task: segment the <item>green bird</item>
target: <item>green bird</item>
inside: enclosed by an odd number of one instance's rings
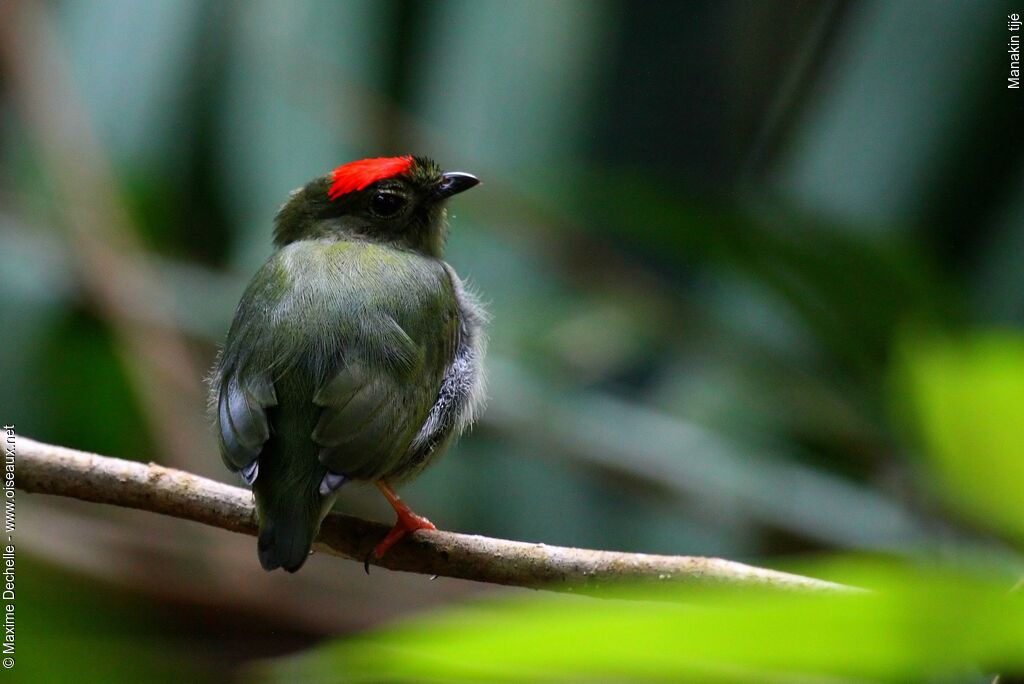
[[[374,482],[399,514],[394,529],[374,550],[378,558],[410,531],[437,528],[404,505],[391,486],[416,474],[447,449],[472,422],[483,402],[484,310],[443,257],[447,228],[445,200],[480,183],[473,175],[443,171],[428,158],[406,156],[363,160],[346,164],[294,191],[275,217],[275,252],[255,275],[241,299],[211,379],[211,399],[224,463],[252,486],[259,518],[258,557],[263,568],[296,572],[306,560],[321,523],[347,481]]]

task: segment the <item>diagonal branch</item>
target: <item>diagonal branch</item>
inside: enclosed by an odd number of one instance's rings
[[[377,565],[393,570],[444,576],[512,586],[573,591],[587,593],[613,581],[644,579],[695,584],[774,587],[789,590],[818,591],[844,591],[850,588],[837,584],[715,558],[653,555],[559,547],[439,531],[419,533],[395,546]],[[50,494],[164,514],[248,535],[257,534],[256,514],[250,491],[168,468],[101,456],[19,437],[16,444],[16,487],[27,492]],[[388,526],[332,512],[324,522],[315,549],[337,556],[361,560],[368,558],[375,544],[388,532]]]

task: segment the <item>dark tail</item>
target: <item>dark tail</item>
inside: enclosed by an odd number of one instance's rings
[[[258,542],[258,556],[263,569],[270,571],[280,567],[289,572],[293,573],[300,569],[307,559],[318,527],[316,520],[310,521],[307,516],[297,511],[267,511],[262,512]]]
[[[263,568],[268,571],[280,568],[293,573],[299,570],[307,559],[322,519],[324,501],[318,490],[325,471],[318,459],[318,448],[308,436],[314,431],[318,413],[306,409],[312,390],[307,386],[295,387],[286,383],[275,386],[279,405],[269,410],[271,434],[260,455],[258,472],[252,487],[259,518],[260,529],[257,548],[259,560]]]

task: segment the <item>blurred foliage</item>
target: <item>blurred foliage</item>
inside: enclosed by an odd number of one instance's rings
[[[490,406],[478,428],[403,494],[447,529],[530,540],[636,551],[716,555],[777,565],[796,553],[820,559],[803,570],[880,589],[869,598],[684,593],[685,607],[530,596],[427,612],[479,587],[311,563],[296,577],[262,576],[250,545],[96,506],[72,508],[21,496],[19,562],[33,578],[19,613],[26,635],[43,635],[18,667],[42,681],[150,681],[174,669],[167,654],[190,652],[186,681],[339,637],[323,649],[263,669],[280,677],[363,678],[687,678],[825,680],[853,678],[966,680],[987,668],[1021,666],[1018,600],[998,598],[1024,572],[1021,533],[1024,284],[1021,99],[1004,87],[1007,2],[704,0],[652,3],[533,0],[214,2],[204,0],[2,2],[0,101],[0,278],[6,328],[0,355],[0,417],[31,437],[141,460],[155,459],[226,480],[203,416],[202,379],[249,276],[270,251],[270,218],[292,188],[348,159],[411,152],[478,174],[485,183],[453,204],[448,258],[491,309]],[[348,512],[382,519],[390,513],[375,498],[355,489],[339,505]],[[139,360],[126,338],[187,353]],[[832,566],[828,559],[853,552],[905,561]],[[145,288],[110,264],[137,266],[152,281]],[[122,287],[121,297],[97,297],[96,280]],[[186,435],[187,449],[169,449],[167,435]],[[82,229],[97,233],[98,252],[81,240]]]
[[[148,613],[140,611],[137,597],[23,556],[18,563],[16,611],[18,638],[14,673],[21,682],[71,683],[76,682],[213,682],[210,663],[196,658],[185,659],[174,652],[187,646],[185,634],[172,635],[174,619],[166,609],[150,604]]]
[[[929,479],[958,510],[979,524],[1015,538],[1019,543],[1024,537],[1024,517],[1021,505],[1024,479],[1024,337],[1017,332],[1004,331],[956,338],[910,338],[903,346],[899,373],[904,384],[903,390],[918,428],[931,475]]]
[[[55,323],[35,351],[36,358],[29,362],[40,370],[35,380],[44,395],[63,397],[60,402],[47,407],[54,425],[52,439],[59,444],[75,444],[86,450],[110,450],[116,453],[149,453],[153,450],[145,430],[124,430],[124,424],[143,425],[143,420],[130,382],[113,345],[108,329],[93,316],[70,310],[65,320]]]
[[[844,581],[869,590],[855,593],[800,594],[764,589],[660,588],[622,588],[608,591],[604,600],[576,600],[541,594],[529,598],[467,605],[371,632],[269,664],[260,669],[264,681],[318,683],[358,681],[724,681],[921,681],[937,677],[970,681],[970,675],[1001,668],[1024,672],[1024,595],[1007,596],[1005,576],[982,572],[955,572],[848,559],[803,566],[801,571]]]

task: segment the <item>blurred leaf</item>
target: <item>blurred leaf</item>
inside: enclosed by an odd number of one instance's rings
[[[954,339],[919,336],[910,338],[902,345],[899,387],[904,394],[925,447],[924,451],[942,493],[963,513],[978,522],[1024,540],[1024,363],[1024,335],[993,332]]]
[[[15,669],[15,681],[30,682],[119,683],[213,682],[208,661],[195,653],[183,659],[186,640],[184,633],[174,633],[175,625],[166,608],[158,602],[123,593],[118,588],[89,580],[42,562],[28,555],[18,555],[16,627],[20,628]]]
[[[37,390],[49,399],[45,420],[31,426],[33,436],[102,453],[110,453],[138,458],[153,453],[154,446],[115,341],[104,324],[95,318],[79,311],[73,310],[58,320],[31,360]]]
[[[578,197],[578,211],[589,218],[587,231],[615,242],[619,251],[630,252],[661,267],[671,279],[678,280],[681,267],[711,269],[721,277],[737,275],[759,286],[789,307],[837,365],[861,380],[872,381],[883,367],[894,331],[909,320],[940,321],[951,318],[959,303],[942,276],[913,244],[857,226],[843,226],[773,204],[761,205],[731,201],[694,201],[683,198],[662,178],[603,170],[575,175],[587,177],[585,186],[569,188],[553,179],[549,184],[558,195]]]
[[[914,682],[932,676],[963,676],[980,668],[1024,668],[1024,598],[1006,593],[1007,581],[989,574],[953,572],[877,563],[832,561],[812,569],[869,588],[871,592],[807,594],[758,589],[713,589],[694,587],[625,588],[609,592],[609,598],[655,598],[671,602],[598,600],[543,594],[449,610],[316,649],[310,653],[267,664],[261,672],[268,680],[285,682],[386,681],[694,681],[788,681],[810,675]]]

